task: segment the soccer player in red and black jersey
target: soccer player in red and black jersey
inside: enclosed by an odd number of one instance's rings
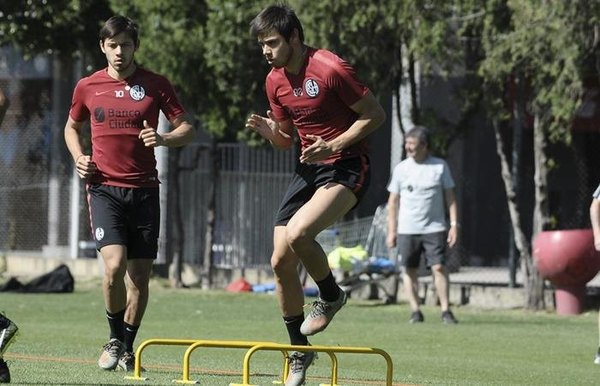
[[[109,370],[119,367],[131,372],[134,363],[133,344],[148,302],[149,291],[148,287],[153,263],[157,256],[159,225],[159,185],[154,148],[158,146],[182,146],[194,140],[194,131],[169,81],[164,77],[139,67],[133,59],[139,46],[138,27],[130,18],[116,15],[107,21],[100,31],[100,48],[106,57],[108,66],[79,81],[74,90],[72,104],[64,131],[65,141],[74,161],[78,175],[87,181],[87,190],[92,229],[97,247],[104,261],[103,295],[110,332],[110,340],[104,347],[98,363],[101,368]],[[84,153],[80,135],[82,127],[88,119],[91,124],[91,154]],[[159,134],[156,129],[161,110],[173,126],[171,131]]]
[[[308,345],[307,337],[323,330],[346,301],[346,294],[337,284],[328,265],[325,253],[315,239],[318,234],[339,219],[358,203],[369,183],[369,165],[365,138],[385,121],[384,111],[369,89],[358,79],[353,67],[332,52],[305,46],[302,26],[293,10],[283,4],[264,8],[251,22],[251,33],[257,38],[263,54],[272,68],[266,79],[266,90],[271,109],[266,117],[254,114],[248,118],[246,126],[260,134],[277,148],[290,148],[294,126],[300,139],[301,152],[294,176],[284,197],[276,219],[274,231],[274,248],[271,260],[280,307],[292,345]],[[296,267],[301,261],[319,288],[319,296],[306,320],[303,313],[304,294]],[[304,382],[306,370],[314,358],[314,352],[293,352],[290,357],[290,370],[285,385],[298,385]]]

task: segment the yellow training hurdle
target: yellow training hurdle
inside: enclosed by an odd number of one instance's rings
[[[393,364],[391,358],[388,353],[378,348],[330,346],[304,346],[277,344],[265,343],[267,344],[259,344],[252,347],[246,353],[243,364],[243,377],[242,384],[230,383],[230,386],[255,386],[249,383],[250,371],[250,360],[252,356],[256,351],[263,350],[275,351],[282,350],[288,350],[307,352],[324,352],[329,354],[332,358],[335,358],[334,353],[378,354],[384,357],[387,366],[386,375],[386,386],[392,386],[393,378]],[[337,386],[337,360],[333,360],[331,384],[321,384],[321,386]]]
[[[154,345],[172,345],[189,346],[184,354],[183,361],[183,372],[181,380],[172,380],[176,383],[191,384],[199,383],[189,379],[190,371],[190,356],[193,351],[200,347],[229,348],[250,348],[256,345],[266,344],[267,345],[274,345],[275,343],[260,341],[228,341],[210,340],[188,339],[164,339],[159,338],[155,339],[149,339],[141,343],[137,349],[135,355],[135,359],[134,372],[133,376],[125,376],[124,378],[130,380],[139,380],[144,381],[149,379],[141,376],[142,351],[149,346]],[[282,380],[284,379],[288,371],[287,350],[280,350],[283,355],[283,361]],[[283,381],[274,381],[273,383],[283,383]]]
[[[254,386],[249,383],[250,373],[250,359],[255,352],[260,350],[279,351],[283,354],[283,367],[281,380],[272,383],[284,383],[289,369],[288,358],[288,351],[315,352],[323,352],[328,354],[332,363],[331,384],[321,384],[321,386],[337,386],[338,365],[336,353],[377,354],[383,356],[387,364],[386,379],[386,385],[391,386],[393,377],[393,363],[388,353],[378,348],[332,346],[307,346],[289,345],[260,341],[233,341],[189,339],[158,339],[144,340],[137,349],[133,376],[124,376],[129,380],[148,380],[141,376],[142,351],[150,345],[173,345],[188,346],[183,357],[182,379],[172,381],[184,384],[194,384],[199,382],[190,380],[190,357],[195,350],[201,347],[226,348],[247,348],[243,363],[242,384],[233,383],[229,386]]]

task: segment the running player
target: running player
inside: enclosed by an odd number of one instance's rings
[[[74,91],[72,103],[64,133],[66,143],[74,161],[78,175],[87,181],[87,189],[92,228],[97,247],[104,261],[103,294],[110,333],[109,341],[104,347],[98,363],[101,368],[108,370],[119,368],[132,372],[134,363],[133,344],[148,302],[149,291],[148,287],[153,263],[157,256],[159,224],[159,185],[154,148],[160,146],[183,146],[194,139],[194,130],[185,117],[185,113],[170,83],[165,77],[139,67],[133,59],[139,44],[137,25],[128,17],[115,16],[106,21],[100,32],[100,48],[106,57],[108,66],[79,81]],[[81,142],[81,131],[86,120],[91,120],[91,154],[86,154]],[[156,129],[161,110],[174,128],[170,132],[159,134]]]

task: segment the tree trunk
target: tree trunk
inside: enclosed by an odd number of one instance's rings
[[[209,181],[209,198],[207,210],[206,228],[204,244],[203,265],[203,275],[202,288],[204,289],[208,289],[212,288],[213,278],[213,249],[216,215],[216,187],[218,180],[218,173],[219,169],[217,153],[217,144],[214,138],[211,142],[210,154],[211,166]]]
[[[417,73],[417,65],[413,54],[410,52],[408,59],[408,71],[410,87],[411,95],[411,118],[413,123],[417,125],[421,124],[420,109],[418,89],[418,84],[417,77],[419,76]]]
[[[508,204],[508,208],[516,247],[518,251],[526,281],[525,285],[527,289],[527,283],[530,272],[530,265],[532,265],[532,257],[530,253],[530,244],[523,231],[520,222],[520,215],[517,203],[517,197],[511,171],[504,149],[504,143],[500,131],[498,121],[494,120],[493,124],[496,142],[496,149],[500,160],[501,172],[501,176],[504,183]]]
[[[174,222],[174,249],[173,260],[169,272],[169,279],[173,288],[180,288],[183,286],[182,279],[183,259],[184,233],[184,226],[182,217],[179,197],[180,193],[180,187],[179,178],[181,170],[179,165],[180,163],[181,148],[174,148],[168,153],[173,155],[174,160],[172,163],[172,177],[169,185],[174,202],[173,218]]]
[[[535,189],[535,204],[533,216],[533,231],[532,240],[536,237],[538,233],[547,229],[549,222],[549,216],[547,178],[548,174],[546,150],[546,139],[539,113],[536,113],[534,120],[534,157],[535,173],[534,177]],[[545,308],[544,296],[544,281],[539,272],[532,259],[527,264],[527,277],[526,286],[527,302],[526,307],[529,309],[541,309]]]

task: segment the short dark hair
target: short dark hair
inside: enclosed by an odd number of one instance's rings
[[[101,29],[99,33],[99,37],[102,43],[108,38],[112,38],[117,35],[124,32],[133,40],[135,45],[138,46],[139,44],[138,31],[138,25],[131,19],[125,16],[115,15],[106,21],[104,25]]]
[[[430,133],[429,129],[423,126],[419,126],[417,125],[407,132],[405,136],[407,138],[411,137],[412,138],[416,138],[419,142],[420,143],[425,144],[429,149],[430,141]]]
[[[272,5],[265,8],[250,22],[250,31],[252,35],[256,37],[274,30],[283,36],[288,42],[295,28],[298,32],[298,35],[301,42],[304,41],[303,29],[301,24],[293,9],[288,6],[283,4]]]

